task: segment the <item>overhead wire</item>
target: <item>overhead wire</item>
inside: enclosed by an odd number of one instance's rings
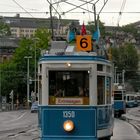
[[[75,7],[71,9],[66,11],[65,13],[69,13],[69,12],[74,10],[78,8],[79,8],[88,12],[93,13],[95,12],[91,11],[90,11],[86,9],[81,7],[82,6],[86,4],[92,2],[90,1],[94,1],[95,0],[91,0],[87,2],[86,0],[85,3],[78,5],[78,6],[72,3],[66,1],[64,2],[68,4],[73,6]]]
[[[53,5],[53,3],[52,3],[48,0],[46,0],[51,6],[59,16],[61,16],[57,10]],[[52,13],[53,13],[53,12],[52,11]]]
[[[35,18],[35,17],[22,6],[15,0],[11,0],[17,5],[28,14],[32,17]]]
[[[21,14],[19,13],[23,14],[27,14],[25,13],[29,14],[26,12],[16,11],[12,12],[14,11],[0,11],[1,14],[10,14],[11,13],[12,14],[17,13]],[[119,11],[104,11],[100,13],[105,14],[119,14],[120,12],[121,11],[117,12]],[[129,11],[125,12],[121,12],[123,14],[140,14],[140,11],[136,11],[132,12],[133,11]],[[39,11],[41,12],[37,11],[39,12],[30,12],[28,13],[35,14],[39,14],[50,13],[47,11]],[[77,11],[73,12],[68,12],[71,13],[83,13],[83,11],[75,12]],[[60,12],[58,13],[62,14],[65,12]],[[84,13],[88,13],[86,10]],[[53,12],[51,13],[55,13],[57,12]],[[99,13],[98,11],[97,14]]]
[[[117,26],[119,26],[119,25],[122,15],[126,2],[126,0],[123,0],[119,14],[117,22]]]
[[[90,14],[88,11],[89,21],[91,19]],[[89,12],[89,7],[87,2],[87,8]],[[86,1],[87,1],[88,0],[86,0]]]

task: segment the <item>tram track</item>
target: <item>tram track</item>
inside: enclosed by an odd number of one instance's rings
[[[16,128],[10,129],[0,131],[0,140],[10,140],[15,138],[15,139],[20,136],[25,135],[29,135],[29,136],[33,134],[35,132],[37,133],[35,134],[34,135],[32,139],[33,140],[37,140],[39,138],[38,135],[38,130],[36,125],[28,125],[28,126],[20,128]]]
[[[39,136],[37,124],[37,114],[32,114],[31,115],[30,110],[25,110],[23,111],[9,112],[2,112],[3,119],[2,117],[1,121],[2,119],[2,123],[0,129],[0,140],[19,140],[23,139],[30,140],[37,140],[38,136]],[[14,115],[15,113],[15,117]]]
[[[140,109],[138,108],[134,108],[132,109],[128,109],[126,114],[125,114],[120,118],[123,120],[124,120],[130,124],[137,130],[138,134],[140,134]]]

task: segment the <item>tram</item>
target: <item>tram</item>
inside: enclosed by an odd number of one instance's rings
[[[139,93],[137,94],[136,95],[137,106],[139,106],[140,104],[140,94]]]
[[[38,65],[38,77],[39,85],[38,83],[39,93],[39,122],[40,134],[41,140],[99,140],[109,140],[113,134],[113,121],[114,115],[112,103],[112,83],[113,79],[112,67],[112,63],[103,56],[98,56],[96,52],[92,51],[79,51],[76,44],[69,45],[64,41],[52,41],[51,47],[49,51],[45,53],[40,59]],[[80,39],[86,38],[87,37],[82,35]]]
[[[114,83],[114,115],[118,117],[122,116],[121,115],[126,113],[126,103],[125,99],[126,91],[124,87],[125,86],[119,85],[117,84],[119,83]]]
[[[130,93],[126,94],[126,99],[125,97],[126,103],[126,107],[130,108],[135,107],[137,107],[138,106],[137,97],[135,93]]]

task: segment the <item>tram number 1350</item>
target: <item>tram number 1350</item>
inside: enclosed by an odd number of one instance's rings
[[[63,117],[66,118],[75,118],[75,111],[63,111]]]

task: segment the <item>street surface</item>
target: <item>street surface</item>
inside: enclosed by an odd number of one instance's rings
[[[36,113],[30,113],[30,110],[17,110],[19,111],[4,112],[0,112],[0,140],[39,140],[39,138],[38,123],[37,118],[38,120],[38,114]],[[140,125],[140,116],[139,118],[140,112],[140,108],[133,108],[135,109],[130,109],[127,114],[128,115],[123,116],[123,120],[115,118],[114,129],[114,134],[111,140],[140,140],[140,130],[138,126]],[[136,120],[133,120],[134,119]],[[134,122],[136,123],[133,123]]]
[[[115,119],[115,124],[113,132],[114,134],[112,138],[110,139],[113,140],[140,140],[140,134],[139,136],[137,130],[133,127],[132,126],[132,125],[124,121],[119,119]]]
[[[37,119],[38,119],[37,113],[30,113],[30,110],[21,110],[17,111],[5,112],[0,112],[0,140],[33,140],[38,139],[39,135],[38,133],[38,129],[37,125],[38,123]]]

